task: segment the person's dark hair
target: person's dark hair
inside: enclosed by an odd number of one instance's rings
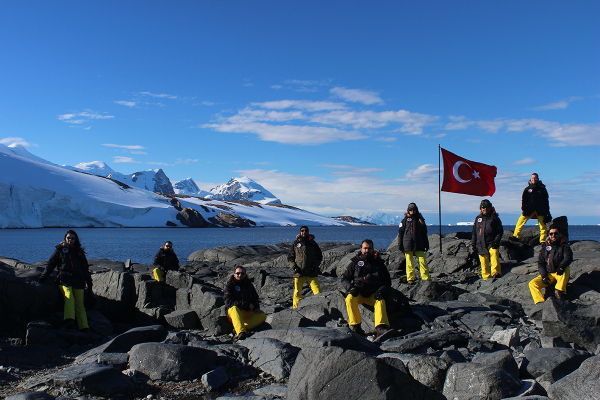
[[[553,224],[549,226],[548,231],[549,233],[549,231],[555,229],[553,230],[557,230],[560,234],[561,230],[560,227],[558,225],[554,224]]]
[[[413,209],[417,212],[418,212],[418,208],[416,204],[411,202],[412,203],[409,203],[407,207],[407,211],[413,210]]]
[[[364,239],[361,243],[361,248],[363,243],[368,243],[373,249],[374,247],[374,245],[372,240],[370,239]]]
[[[492,209],[492,203],[487,199],[485,199],[481,201],[480,205],[480,209],[483,209],[484,207]]]
[[[534,173],[536,172],[532,173],[531,175],[536,175],[534,176],[538,177],[539,180],[539,176],[538,173]]]
[[[234,274],[237,269],[241,269],[243,273],[247,274],[247,271],[245,267],[241,266],[236,266],[235,265],[234,270],[233,272]]]
[[[305,229],[306,229],[306,230],[308,234],[309,230],[308,226],[303,225],[303,226],[300,227],[300,230]]]
[[[173,245],[171,241],[165,241],[164,245],[165,243],[165,245],[168,244],[171,246],[171,249]]]
[[[77,233],[73,230],[69,230],[65,233],[64,238],[64,242],[67,243],[66,238],[69,234],[74,235],[76,239],[75,242],[74,247],[78,247],[81,248],[81,244]]]

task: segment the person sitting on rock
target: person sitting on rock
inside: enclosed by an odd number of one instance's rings
[[[77,321],[77,327],[83,332],[89,331],[88,322],[84,302],[86,284],[87,290],[91,292],[93,285],[88,263],[84,249],[81,245],[77,233],[72,230],[68,230],[65,235],[64,240],[61,244],[57,245],[42,274],[37,280],[38,283],[44,283],[53,271],[58,267],[58,275],[56,280],[59,285],[64,298],[64,319],[65,327],[69,329],[76,329],[75,317]]]
[[[488,280],[490,276],[494,279],[501,277],[501,267],[499,259],[499,248],[503,233],[503,228],[502,223],[492,204],[489,200],[485,199],[480,202],[480,213],[475,219],[472,232],[471,247],[473,251],[478,253],[481,266],[481,272],[483,280]],[[490,273],[490,262],[491,264],[491,276]]]
[[[373,241],[365,238],[361,244],[361,248],[349,262],[342,276],[342,285],[348,293],[345,300],[350,328],[354,332],[361,335],[366,334],[361,326],[361,316],[358,305],[363,303],[374,307],[375,315],[376,338],[384,334],[389,327],[385,298],[391,286],[390,274],[383,260],[374,250]]]
[[[541,292],[542,288],[555,284],[555,296],[560,299],[566,299],[566,288],[570,274],[570,265],[573,260],[573,254],[566,238],[561,235],[560,228],[556,225],[551,225],[549,231],[549,235],[546,241],[542,246],[538,259],[538,268],[540,275],[529,282],[529,287],[535,304],[545,301],[544,297]]]
[[[165,281],[167,271],[172,270],[177,270],[179,267],[179,261],[176,255],[173,250],[173,246],[171,241],[166,241],[165,243],[159,250],[155,256],[153,265],[155,266],[153,271],[153,275],[156,281],[161,282]]]
[[[529,219],[536,218],[540,229],[540,243],[544,244],[547,234],[546,224],[552,221],[549,206],[549,196],[545,185],[541,182],[537,173],[533,173],[527,187],[524,190],[522,196],[522,214],[519,218],[513,235],[510,240],[518,240],[525,224]]]
[[[398,240],[399,250],[405,253],[407,280],[408,284],[414,284],[416,280],[413,263],[413,256],[417,257],[419,264],[421,276],[421,280],[430,280],[429,271],[424,252],[429,250],[429,241],[427,235],[427,228],[423,217],[420,213],[415,203],[410,203],[407,208],[404,218],[399,226]]]
[[[310,286],[314,295],[321,293],[320,285],[318,275],[320,271],[319,266],[322,260],[322,253],[320,247],[314,240],[315,235],[309,234],[308,226],[301,226],[300,233],[292,244],[288,259],[289,264],[293,272],[294,281],[293,308],[297,308],[299,302],[302,298],[302,290],[305,280]]]
[[[229,320],[232,322],[236,335],[233,340],[242,340],[246,338],[248,334],[248,330],[252,329],[264,322],[267,315],[260,310],[258,295],[253,285],[247,276],[245,267],[237,266],[232,274],[227,278],[224,298]]]

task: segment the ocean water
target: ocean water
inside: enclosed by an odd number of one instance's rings
[[[182,263],[194,251],[222,246],[253,245],[263,245],[280,243],[294,240],[299,231],[299,227],[266,227],[262,228],[82,228],[75,229],[86,251],[88,259],[106,259],[124,261],[129,258],[135,263],[151,264],[156,253],[166,240],[172,241],[177,255]],[[61,228],[45,228],[43,229],[0,229],[0,256],[16,259],[26,263],[31,263],[48,260],[55,246],[61,242],[67,229]],[[315,235],[316,242],[349,242],[358,243],[367,238],[373,240],[376,248],[387,248],[397,235],[398,230],[397,226],[371,226],[331,227],[314,226],[310,228],[310,232]],[[569,227],[570,240],[593,240],[600,241],[600,226],[585,225],[581,226],[574,225]],[[472,226],[442,226],[442,234],[460,231],[469,232]],[[428,234],[438,233],[439,226],[428,226]],[[514,229],[514,225],[505,225],[504,229]],[[536,226],[527,223],[526,228]]]

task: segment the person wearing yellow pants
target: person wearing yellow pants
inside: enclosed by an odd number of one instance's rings
[[[549,230],[549,235],[540,252],[538,259],[538,268],[540,275],[529,282],[529,287],[535,304],[545,301],[544,297],[541,292],[542,288],[555,284],[555,296],[562,300],[566,299],[566,289],[570,274],[570,265],[573,259],[572,251],[568,243],[566,238],[561,236],[559,227],[553,224]]]
[[[299,234],[293,243],[288,256],[288,262],[293,272],[294,281],[293,308],[297,308],[299,302],[302,298],[302,290],[305,282],[309,283],[314,295],[321,293],[320,283],[318,277],[320,264],[322,260],[322,253],[320,247],[314,240],[315,236],[309,233],[309,228],[306,226],[301,226]]]
[[[541,181],[537,173],[533,173],[527,187],[524,190],[522,196],[522,213],[517,222],[513,236],[515,239],[519,239],[523,228],[525,224],[529,219],[536,218],[540,229],[540,244],[545,242],[547,235],[546,224],[553,220],[550,213],[548,195],[546,187]]]
[[[233,274],[228,277],[224,297],[226,306],[228,310],[228,318],[232,323],[236,334],[233,340],[242,340],[246,338],[249,331],[264,322],[267,315],[260,310],[258,295],[253,285],[247,276],[245,267],[236,267]]]
[[[404,252],[406,263],[407,283],[414,284],[416,280],[415,272],[413,264],[413,256],[417,257],[419,263],[421,278],[423,280],[429,280],[429,270],[425,256],[425,252],[429,250],[429,241],[427,235],[427,228],[423,217],[420,213],[415,203],[410,203],[407,208],[404,218],[399,226],[398,243],[400,251]]]
[[[172,270],[177,270],[179,267],[179,261],[173,249],[173,245],[171,241],[166,241],[165,243],[159,250],[155,256],[153,264],[154,266],[153,275],[156,281],[161,282],[165,281],[167,271]]]
[[[58,269],[57,281],[60,286],[64,299],[64,319],[65,327],[69,329],[76,329],[75,320],[78,329],[84,332],[90,331],[84,304],[84,290],[87,285],[87,290],[92,291],[93,284],[86,256],[83,248],[76,232],[72,230],[68,230],[64,238],[64,242],[56,246],[54,251],[48,262],[46,267],[42,274],[36,281],[43,284],[54,270]]]
[[[501,278],[501,267],[499,259],[499,248],[503,233],[503,228],[502,223],[492,204],[489,200],[485,199],[480,202],[480,213],[475,219],[472,230],[471,247],[479,256],[483,280],[487,280],[491,277],[496,278]]]
[[[345,300],[350,329],[357,334],[364,335],[365,333],[361,326],[362,321],[358,305],[367,304],[375,307],[375,324],[376,330],[375,339],[382,336],[389,329],[389,323],[387,315],[385,297],[391,286],[391,279],[385,263],[374,249],[372,240],[366,238],[361,244],[361,249],[348,263],[342,276],[342,284],[348,293]]]

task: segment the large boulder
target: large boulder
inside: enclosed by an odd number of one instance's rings
[[[516,378],[506,371],[497,366],[484,365],[478,363],[472,362],[470,363],[458,363],[451,366],[448,371],[444,385],[443,394],[450,399],[487,399],[492,400],[501,399],[512,396],[518,392],[522,385],[521,381]]]
[[[260,339],[250,338],[241,342],[241,345],[245,347],[249,350],[248,355],[255,367],[263,371],[268,373],[278,379],[283,379],[288,377],[296,359],[299,349],[294,347],[289,344],[274,339],[264,338]]]
[[[539,348],[530,350],[524,352],[524,358],[521,364],[520,371],[520,376],[524,378],[533,378],[537,379],[546,374],[544,381],[554,382],[559,380],[579,368],[583,361],[592,355],[584,351],[565,348]]]
[[[311,399],[334,400],[407,398],[414,399],[440,400],[444,398],[440,393],[429,388],[415,380],[407,373],[389,364],[385,359],[377,358],[361,352],[330,346],[322,348],[301,350],[289,378],[286,398],[290,400]]]
[[[381,350],[387,352],[405,353],[410,352],[425,346],[437,349],[442,349],[451,345],[462,346],[468,344],[470,336],[455,329],[450,328],[436,331],[422,331],[399,338],[390,339],[381,344]]]
[[[578,400],[583,399],[596,400],[600,400],[600,356],[596,356],[587,359],[581,364],[579,368],[570,374],[552,384],[548,391],[551,398],[558,400]]]
[[[61,387],[73,388],[77,390],[92,394],[108,396],[118,394],[124,394],[133,391],[134,387],[132,381],[117,369],[96,363],[88,363],[90,364],[72,366],[65,369],[54,374],[52,378],[54,385]]]
[[[253,339],[270,338],[291,344],[292,346],[303,349],[320,347],[335,346],[347,349],[353,349],[376,352],[378,347],[365,339],[353,333],[347,328],[304,327],[290,329],[268,330],[255,333]]]
[[[96,273],[92,275],[94,293],[98,298],[98,302],[97,309],[113,322],[130,322],[134,314],[136,299],[136,291],[134,279],[130,273],[111,270],[107,272]]]
[[[439,357],[430,355],[416,355],[408,362],[407,366],[411,376],[424,385],[440,392],[442,392],[448,368],[452,365],[452,363]]]
[[[591,352],[595,351],[600,343],[600,327],[598,323],[600,320],[600,306],[597,304],[592,304],[588,306],[579,305],[564,301],[551,297],[544,302],[542,321],[545,336],[550,336],[561,337],[566,343],[574,343],[583,348]]]

